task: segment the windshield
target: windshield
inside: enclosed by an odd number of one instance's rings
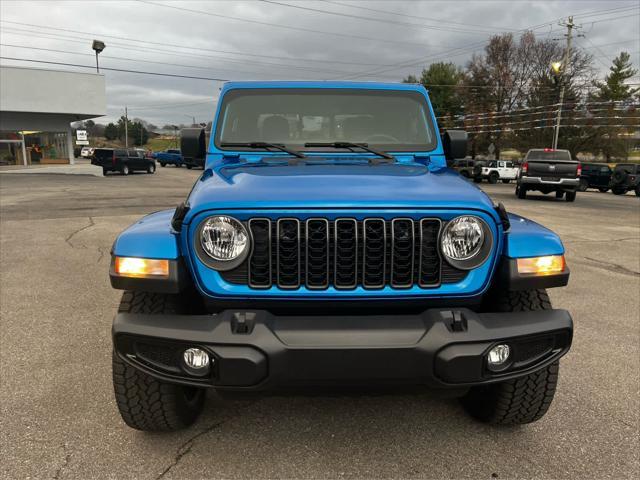
[[[567,150],[531,150],[527,153],[525,161],[526,160],[572,160],[570,152]]]
[[[378,150],[407,151],[431,151],[437,144],[434,131],[425,97],[418,92],[402,91],[331,89],[306,89],[239,89],[228,92],[224,97],[216,130],[215,143],[220,148],[220,143],[239,143],[262,142],[283,144],[297,150],[330,151],[336,148],[316,146],[305,148],[305,143],[346,142],[365,143]]]

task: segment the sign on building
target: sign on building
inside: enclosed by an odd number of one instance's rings
[[[76,145],[89,145],[88,137],[87,132],[86,130],[76,130]]]

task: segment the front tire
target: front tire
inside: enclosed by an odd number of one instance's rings
[[[121,169],[121,174],[126,176],[127,175],[130,173],[128,165],[123,165]]]
[[[559,362],[557,361],[545,368],[518,378],[490,385],[473,387],[461,400],[463,407],[473,417],[483,422],[502,425],[516,425],[530,423],[538,420],[545,415],[553,400],[558,380]],[[544,289],[537,290],[501,292],[491,306],[494,311],[510,312],[521,311],[547,310],[552,308],[548,295]]]
[[[495,184],[498,182],[499,178],[499,174],[495,172],[493,172],[489,175],[488,180],[488,182],[491,184]]]
[[[147,172],[148,174],[152,174],[155,173],[156,168],[154,164],[149,164],[147,168]]]
[[[117,407],[124,422],[132,428],[145,431],[173,431],[188,427],[195,421],[203,409],[205,397],[205,390],[200,388],[186,387],[159,381],[124,362],[114,350],[112,358],[112,367],[113,383]],[[152,314],[175,313],[184,313],[185,309],[178,296],[141,292],[124,292],[118,312]]]

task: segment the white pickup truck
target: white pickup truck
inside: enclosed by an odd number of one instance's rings
[[[490,184],[496,184],[500,179],[504,183],[508,183],[512,180],[516,179],[519,171],[519,167],[511,161],[506,161],[495,160],[487,162],[484,166],[476,165],[476,169],[482,169],[479,171],[474,171],[474,180],[479,183],[483,179],[487,179]]]

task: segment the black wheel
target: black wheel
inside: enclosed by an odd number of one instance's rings
[[[192,169],[192,165],[188,164],[186,164],[186,168],[190,170]]]
[[[107,176],[108,172],[108,170],[104,168],[103,167],[102,172],[103,176]]]
[[[577,192],[575,191],[570,191],[566,192],[566,201],[569,202],[573,202],[575,201]]]
[[[612,187],[612,193],[615,195],[623,195],[626,193],[626,189],[621,187]]]
[[[640,197],[640,183],[636,186],[635,191],[636,196]]]
[[[152,174],[154,173],[156,169],[155,164],[151,163],[147,165],[147,173]]]
[[[160,162],[161,167],[166,167],[166,163],[164,162]]]
[[[497,172],[493,172],[489,174],[488,178],[488,182],[491,184],[495,184],[498,182],[499,178],[499,174]]]
[[[540,419],[547,411],[553,400],[558,379],[559,362],[557,361],[546,367],[525,376],[499,383],[484,386],[474,387],[461,399],[462,405],[469,414],[478,420],[489,423],[504,425],[514,425],[530,423]],[[541,290],[515,291],[501,292],[493,301],[491,306],[493,311],[502,311],[506,312],[540,310],[545,310],[553,308],[545,290]]]
[[[176,385],[159,381],[124,362],[114,351],[112,356],[113,380],[116,403],[122,418],[127,425],[138,430],[151,431],[172,431],[188,427],[195,421],[203,409],[205,397],[204,389]],[[124,292],[118,312],[153,314],[185,312],[178,296],[142,292]]]
[[[516,188],[516,194],[519,199],[526,199],[527,193],[527,191],[525,187],[521,185]]]
[[[482,177],[474,177],[473,180],[476,183],[481,183],[482,181]]]
[[[556,191],[555,193],[555,197],[558,199],[562,199],[564,197],[565,193],[564,191]]]
[[[127,176],[125,175],[129,175],[130,171],[128,165],[127,166],[126,164],[121,167],[121,174]]]
[[[603,187],[601,187],[597,189],[602,193],[605,193],[609,191],[609,188]]]
[[[503,178],[502,183],[507,184],[511,183],[510,182],[510,180],[508,179],[504,179]]]
[[[579,191],[583,192],[587,190],[589,186],[589,184],[587,180],[583,178],[584,179],[580,179],[579,188],[578,186]]]

